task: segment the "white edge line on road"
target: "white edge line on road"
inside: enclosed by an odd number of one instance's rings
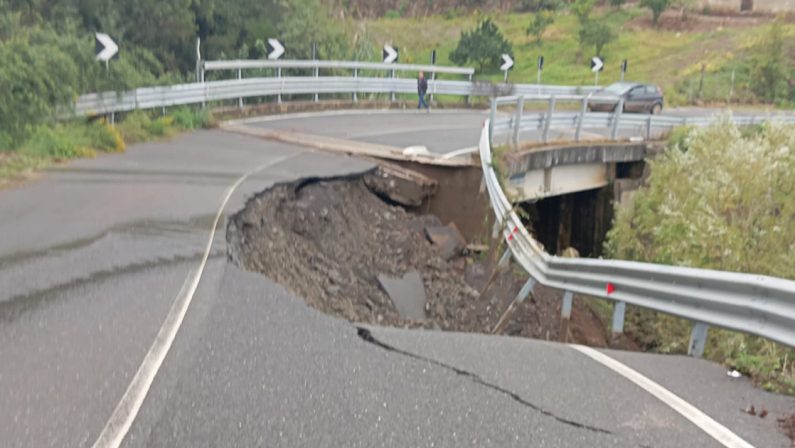
[[[227,121],[228,124],[248,124],[297,119],[318,118],[326,116],[350,116],[361,115],[384,114],[409,114],[413,115],[417,112],[413,109],[380,109],[359,109],[309,112],[303,112],[262,116]],[[436,114],[464,114],[471,113],[471,110],[463,109],[446,109],[448,110],[437,111]],[[475,108],[475,111],[484,112]]]
[[[579,345],[570,345],[571,347],[624,377],[655,397],[681,415],[727,448],[754,448],[753,446],[727,428],[716,421],[680,397],[635,370],[597,350]]]
[[[473,153],[480,149],[476,146],[473,147],[465,148],[453,151],[446,153],[439,158],[445,160],[449,159],[463,155]]]
[[[120,446],[133,423],[166,356],[171,347],[196,291],[211,251],[217,227],[227,203],[235,191],[247,178],[263,169],[278,164],[298,154],[291,154],[274,159],[247,172],[227,189],[214,220],[210,235],[199,266],[188,275],[153,343],[124,394],[93,446],[95,448],[116,448]]]

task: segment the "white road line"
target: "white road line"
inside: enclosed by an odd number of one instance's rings
[[[305,112],[254,117],[228,121],[229,124],[248,124],[297,119],[318,118],[327,117],[361,115],[386,114],[393,114],[416,115],[415,109],[353,109],[351,110],[342,110],[311,112]],[[462,114],[468,114],[473,112],[465,109],[450,109],[448,110],[437,111],[434,115],[445,114],[443,115]]]
[[[577,345],[571,345],[571,347],[624,377],[655,397],[677,412],[724,446],[728,448],[754,448],[753,446],[731,431],[692,405],[665,388],[635,370],[600,352],[588,347]]]
[[[465,148],[449,152],[444,154],[440,158],[444,160],[449,159],[463,155],[473,153],[480,149],[476,146],[473,147]]]
[[[211,251],[217,227],[225,207],[235,190],[250,176],[266,168],[298,155],[292,154],[274,159],[247,172],[226,190],[211,229],[209,239],[199,266],[188,275],[152,345],[123,396],[93,446],[95,448],[116,448],[120,446],[135,419],[162,364],[171,347],[196,291]]]

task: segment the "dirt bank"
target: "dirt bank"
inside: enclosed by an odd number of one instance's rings
[[[400,207],[386,202],[370,190],[372,183],[361,177],[279,184],[250,200],[245,209],[230,219],[227,235],[231,259],[249,270],[261,273],[292,290],[314,308],[351,321],[384,325],[435,328],[454,331],[489,332],[496,324],[524,282],[524,275],[513,269],[506,270],[482,298],[479,293],[491,271],[491,263],[485,253],[477,256],[435,245],[429,239],[429,228],[440,228],[443,224],[433,215],[414,215]],[[560,294],[538,287],[534,296],[520,305],[504,330],[506,334],[547,339],[558,339]],[[400,314],[379,277],[400,278],[417,271],[425,292],[425,319],[409,319]],[[606,345],[607,337],[604,326],[594,314],[578,302],[573,311],[570,340],[600,346]]]

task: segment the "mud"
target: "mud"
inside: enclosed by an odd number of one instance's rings
[[[491,332],[523,284],[526,277],[517,269],[507,269],[481,297],[480,291],[491,273],[494,256],[466,254],[466,250],[448,259],[442,247],[434,246],[427,237],[426,227],[450,224],[432,215],[415,215],[370,190],[366,177],[356,177],[309,181],[277,185],[252,198],[244,209],[229,220],[227,235],[230,259],[248,270],[261,273],[291,290],[317,310],[355,322],[405,327],[419,327],[468,332]],[[520,305],[504,328],[504,334],[554,340],[559,339],[560,293],[536,287],[535,294]],[[379,281],[378,276],[401,278],[414,270],[418,273],[425,288],[425,320],[413,320],[401,315]],[[582,304],[575,302],[569,341],[604,347],[608,340],[604,324]]]

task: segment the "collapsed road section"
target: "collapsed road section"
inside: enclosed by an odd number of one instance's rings
[[[484,295],[480,292],[490,275],[494,257],[467,243],[454,223],[443,223],[435,216],[423,213],[430,197],[436,193],[437,181],[393,165],[383,165],[376,169],[353,177],[303,180],[276,185],[249,200],[246,207],[229,220],[227,235],[230,260],[248,270],[260,273],[291,290],[313,307],[328,314],[359,323],[473,332],[491,332],[525,280],[511,269],[503,272]],[[552,291],[536,290],[534,296],[519,306],[502,333],[547,339],[558,339],[560,297]],[[575,306],[571,340],[603,346],[607,341],[604,326],[583,306]],[[487,212],[478,218],[485,230]],[[459,201],[473,201],[462,196]]]

